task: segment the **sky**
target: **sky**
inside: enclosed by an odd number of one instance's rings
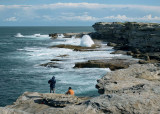
[[[0,0],[0,26],[90,26],[94,24],[96,22],[127,22],[125,21],[134,22],[145,22],[160,23],[160,0]]]

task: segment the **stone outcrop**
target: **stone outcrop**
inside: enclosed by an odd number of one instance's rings
[[[130,66],[130,67],[126,69],[122,69],[111,72],[97,81],[96,87],[101,95],[93,98],[82,98],[74,96],[67,95],[61,94],[46,93],[26,92],[18,98],[16,102],[11,105],[4,107],[0,107],[0,114],[37,114],[50,114],[48,113],[60,114],[105,114],[103,113],[110,114],[123,114],[121,113],[128,114],[156,114],[160,113],[160,82],[159,84],[160,78],[160,64],[145,64],[141,65],[139,64],[135,64]]]
[[[133,57],[139,58],[139,55],[147,55],[145,54],[148,53],[154,53],[151,57],[152,59],[156,59],[157,61],[157,57],[160,56],[159,52],[160,50],[160,24],[156,23],[146,23],[128,22],[124,23],[116,22],[108,23],[102,22],[98,22],[93,25],[94,30],[97,32],[90,34],[92,38],[101,39],[102,39],[108,42],[113,42],[109,44],[115,43],[118,45],[114,45],[115,49],[119,49],[132,51],[132,52],[135,56]],[[139,52],[139,54],[138,56],[137,52]],[[150,57],[149,54],[148,56]],[[142,58],[144,58],[143,56]],[[158,59],[159,61],[159,58]]]
[[[108,74],[97,81],[98,82],[96,86],[100,94],[104,94],[105,95],[99,97],[100,99],[95,101],[98,103],[97,106],[103,106],[100,108],[104,108],[106,111],[118,113],[160,113],[160,82],[160,70],[159,65],[155,64],[148,64],[142,65],[138,64],[134,64],[129,67],[129,68],[108,73]]]
[[[64,37],[67,38],[71,38],[73,36],[76,38],[80,38],[84,35],[87,35],[91,33],[88,32],[84,32],[80,33],[63,33]],[[52,38],[58,38],[58,33],[53,33],[48,35],[51,37]],[[61,34],[61,33],[60,32],[60,34]]]
[[[44,94],[35,92],[25,92],[23,95],[18,98],[16,102],[12,105],[7,106],[2,108],[1,106],[0,110],[0,114],[48,114],[52,113],[57,114],[76,114],[74,113],[81,114],[91,113],[95,114],[99,112],[99,111],[94,109],[93,107],[85,105],[79,105],[87,101],[90,98],[79,98],[75,96],[61,94],[45,93]]]
[[[90,47],[85,47],[72,45],[59,44],[61,45],[56,45],[49,47],[52,48],[57,48],[55,47],[62,48],[73,49],[75,51],[87,51],[89,49],[95,49],[101,46],[97,45],[95,45],[95,44]]]
[[[110,68],[110,70],[114,70],[128,68],[129,66],[129,65],[138,63],[137,62],[137,60],[122,59],[120,58],[112,58],[114,59],[110,59],[96,60],[90,60],[86,62],[78,63],[75,64],[74,68]]]

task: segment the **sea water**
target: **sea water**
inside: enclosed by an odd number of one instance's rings
[[[81,68],[77,69],[73,68],[76,62],[84,62],[90,60],[107,58],[111,58],[117,56],[123,56],[121,55],[114,55],[109,53],[114,50],[110,47],[106,47],[106,44],[102,44],[102,48],[97,51],[74,51],[70,49],[58,48],[48,48],[53,45],[65,44],[87,46],[94,43],[91,38],[87,38],[90,36],[85,36],[88,40],[81,38],[78,39],[73,36],[72,38],[66,38],[60,37],[54,40],[52,40],[47,34],[53,33],[57,33],[61,34],[67,32],[92,32],[94,28],[90,27],[0,27],[0,106],[5,106],[13,103],[20,95],[26,91],[46,93],[50,92],[49,91],[49,87],[48,80],[53,76],[55,76],[57,81],[56,86],[56,93],[64,94],[67,91],[68,87],[72,87],[75,91],[75,95],[80,96],[97,96],[98,94],[97,89],[95,89],[96,80],[100,78],[110,71],[109,69],[105,68]],[[57,68],[52,68],[40,66],[40,64],[49,63],[51,59],[58,59],[62,61],[56,61],[57,65]],[[64,57],[60,55],[69,55]]]

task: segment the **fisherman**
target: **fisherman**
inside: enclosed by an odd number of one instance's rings
[[[67,92],[64,94],[74,95],[74,92],[71,87],[69,87]]]
[[[50,93],[52,93],[52,90],[54,94],[55,92],[55,88],[56,80],[54,76],[53,75],[52,80],[51,78],[48,82],[50,85]]]

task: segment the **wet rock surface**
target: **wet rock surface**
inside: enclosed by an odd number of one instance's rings
[[[84,35],[87,35],[91,33],[88,32],[84,32],[80,33],[63,33],[64,37],[67,38],[71,38],[73,36],[76,38],[80,38]],[[53,39],[58,38],[58,33],[53,33],[48,35],[53,38]],[[61,34],[61,33],[60,32],[60,34]]]
[[[76,63],[74,68],[111,68],[109,69],[113,70],[128,68],[129,66],[129,65],[138,63],[137,62],[137,60],[124,59],[116,58],[112,58],[114,59],[110,59],[96,60],[90,60],[86,62],[78,63]]]
[[[75,51],[87,51],[87,49],[95,49],[100,46],[92,45],[92,47],[83,47],[79,46],[69,45],[62,44],[60,45],[51,46],[50,48],[58,48],[56,47],[60,48],[73,49]]]

